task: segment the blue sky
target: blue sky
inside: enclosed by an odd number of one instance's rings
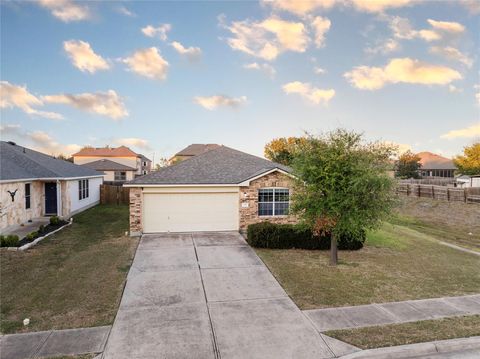
[[[150,157],[167,157],[191,143],[219,143],[261,156],[264,144],[276,137],[301,135],[304,131],[318,133],[340,127],[364,132],[367,139],[390,141],[415,151],[427,150],[451,157],[480,137],[479,74],[478,58],[480,5],[474,1],[448,1],[337,0],[258,2],[156,2],[152,1],[120,2],[75,2],[71,0],[42,0],[34,2],[3,1],[1,5],[1,112],[2,140],[10,140],[50,153],[71,153],[84,145],[100,146],[125,144]]]

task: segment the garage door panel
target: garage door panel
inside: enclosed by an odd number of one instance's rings
[[[145,233],[168,232],[207,231],[238,230],[238,193],[145,193],[143,200],[144,206],[143,211],[143,225]]]

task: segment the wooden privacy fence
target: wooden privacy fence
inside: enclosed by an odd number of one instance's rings
[[[457,201],[471,203],[475,202],[480,203],[480,188],[455,188],[443,186],[429,185],[419,184],[401,183],[397,185],[396,192],[399,194],[416,197],[420,197],[451,201]]]
[[[124,204],[129,204],[129,189],[122,186],[110,185],[102,184],[100,187],[100,204],[113,204],[117,205]]]

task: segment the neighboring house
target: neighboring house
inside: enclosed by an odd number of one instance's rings
[[[217,148],[221,146],[217,144],[192,144],[177,153],[172,157],[169,160],[170,164],[173,164],[190,158],[204,153]]]
[[[103,181],[103,174],[91,169],[63,160],[8,142],[1,141],[0,154],[0,231],[26,222],[32,219],[45,216],[57,215],[65,218],[82,211],[99,203],[100,199],[100,186]]]
[[[441,177],[454,178],[455,170],[457,169],[452,160],[436,154],[429,152],[421,152],[416,155],[420,157],[420,161],[421,167],[419,171],[421,177]]]
[[[294,223],[297,219],[289,214],[290,199],[292,194],[292,179],[289,167],[223,146],[222,146],[134,180],[123,185],[130,188],[130,235],[138,235],[142,233],[200,231],[245,231],[248,225],[265,220],[277,223]]]
[[[457,186],[462,188],[473,187],[480,187],[480,175],[461,175],[457,177],[456,178],[456,184]]]
[[[75,164],[84,165],[84,164],[94,162],[102,159],[106,159],[135,169],[135,176],[139,176],[150,173],[151,167],[151,161],[144,156],[133,151],[129,148],[125,146],[115,147],[109,147],[98,148],[90,147],[85,147],[78,152],[72,155]]]
[[[104,175],[103,177],[104,183],[111,184],[121,184],[127,181],[132,181],[135,177],[136,169],[110,160],[105,159],[101,159],[93,162],[86,163],[81,166],[84,166],[90,168],[103,173]]]

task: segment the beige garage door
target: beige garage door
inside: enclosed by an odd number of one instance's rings
[[[238,192],[234,193],[144,193],[143,202],[143,233],[168,232],[214,231],[219,231],[238,230],[239,226],[238,220],[239,204]]]

